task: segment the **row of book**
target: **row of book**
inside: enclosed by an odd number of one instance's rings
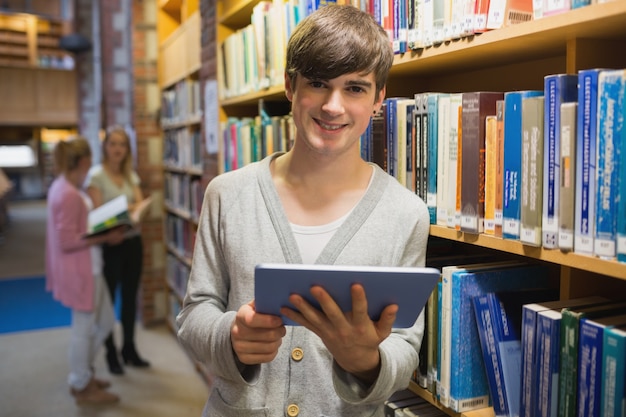
[[[626,262],[626,200],[618,198],[626,188],[626,163],[621,163],[626,131],[622,126],[626,107],[624,92],[626,85],[626,70],[590,69],[574,74],[553,74],[545,77],[543,90],[510,91],[506,92],[418,93],[411,97],[386,98],[380,113],[374,116],[361,141],[363,158],[378,164],[421,197],[428,205],[432,223],[470,233],[483,233],[549,249],[559,249]]]
[[[595,296],[565,300],[552,300],[548,290],[526,290],[488,293],[474,298],[475,313],[495,416],[542,416],[574,417],[579,416],[625,416],[626,394],[626,302],[609,300]]]
[[[221,52],[219,65],[223,68],[219,91],[221,99],[230,98],[265,89],[269,87],[282,85],[283,79],[286,44],[292,31],[299,22],[312,11],[328,3],[351,4],[371,14],[387,32],[395,52],[400,54],[413,50],[419,50],[460,38],[560,13],[591,4],[591,0],[554,1],[550,0],[323,0],[262,0],[253,7],[250,24],[229,35],[220,46]],[[594,0],[593,3],[602,3],[608,0]]]
[[[292,116],[284,113],[290,110],[288,106],[280,105],[278,109],[270,110],[270,106],[260,101],[259,106],[259,115],[255,117],[237,118],[229,118],[220,125],[223,144],[223,172],[236,169],[253,162],[258,161],[275,152],[285,152],[290,149],[295,138],[295,127]]]
[[[495,260],[488,255],[473,256],[440,256],[427,258],[427,265],[440,268],[442,274],[440,283],[431,295],[425,310],[426,327],[420,355],[420,365],[415,378],[418,384],[433,394],[442,405],[460,413],[492,405],[496,416],[548,417],[555,416],[624,416],[625,392],[626,333],[624,327],[626,303],[595,296],[569,300],[559,300],[558,281],[548,265],[516,260]],[[605,327],[595,326],[598,321]]]
[[[204,196],[204,189],[200,178],[167,171],[164,175],[164,203],[172,210],[176,210],[182,217],[196,221],[199,217],[202,205],[202,201]]]
[[[203,144],[200,130],[196,129],[191,130],[184,127],[177,128],[164,131],[163,138],[163,162],[166,167],[180,168],[202,170],[202,158]]]
[[[200,89],[200,84],[199,80],[189,79],[183,79],[170,88],[162,92],[161,99],[161,122],[164,127],[181,123],[194,118],[199,118],[202,113]]]

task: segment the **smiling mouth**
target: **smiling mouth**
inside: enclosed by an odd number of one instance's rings
[[[321,127],[326,130],[334,131],[342,128],[346,125],[342,124],[328,124],[318,119],[315,119],[316,123]]]

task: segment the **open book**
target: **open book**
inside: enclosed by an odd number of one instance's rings
[[[88,215],[88,230],[85,237],[89,237],[104,233],[115,228],[122,227],[128,229],[132,228],[143,220],[152,201],[151,197],[146,198],[139,203],[130,212],[126,196],[122,195],[114,199],[91,211]]]

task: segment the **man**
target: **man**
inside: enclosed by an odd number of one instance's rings
[[[352,287],[353,311],[344,314],[324,289],[316,286],[310,292],[322,308],[316,310],[298,294],[289,299],[298,311],[285,308],[280,312],[302,326],[284,326],[280,317],[254,312],[254,267],[261,263],[309,263],[345,265],[424,266],[430,218],[424,202],[375,165],[361,160],[359,138],[383,103],[387,75],[394,59],[388,36],[370,15],[350,6],[327,5],[310,15],[297,26],[287,46],[285,86],[297,132],[294,145],[288,152],[271,155],[261,161],[216,177],[209,185],[205,195],[186,298],[178,319],[180,341],[196,358],[206,364],[214,377],[212,391],[204,411],[204,416],[383,416],[383,401],[398,389],[405,388],[418,364],[418,353],[424,329],[423,314],[409,329],[392,329],[398,306],[387,306],[376,323],[367,316],[367,296],[360,284]]]

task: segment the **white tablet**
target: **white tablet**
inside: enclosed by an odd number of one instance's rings
[[[256,311],[265,314],[280,315],[280,308],[284,306],[295,308],[288,302],[288,297],[295,293],[302,296],[315,307],[319,308],[319,303],[310,295],[310,288],[315,285],[322,286],[333,298],[343,311],[350,311],[352,304],[350,290],[352,284],[359,283],[363,285],[368,301],[368,313],[373,320],[378,320],[383,309],[390,304],[397,304],[399,308],[394,327],[404,328],[413,326],[419,314],[425,305],[440,276],[440,271],[434,268],[354,266],[287,264],[259,264],[255,270],[255,301]],[[284,317],[284,323],[290,325],[299,325]]]

